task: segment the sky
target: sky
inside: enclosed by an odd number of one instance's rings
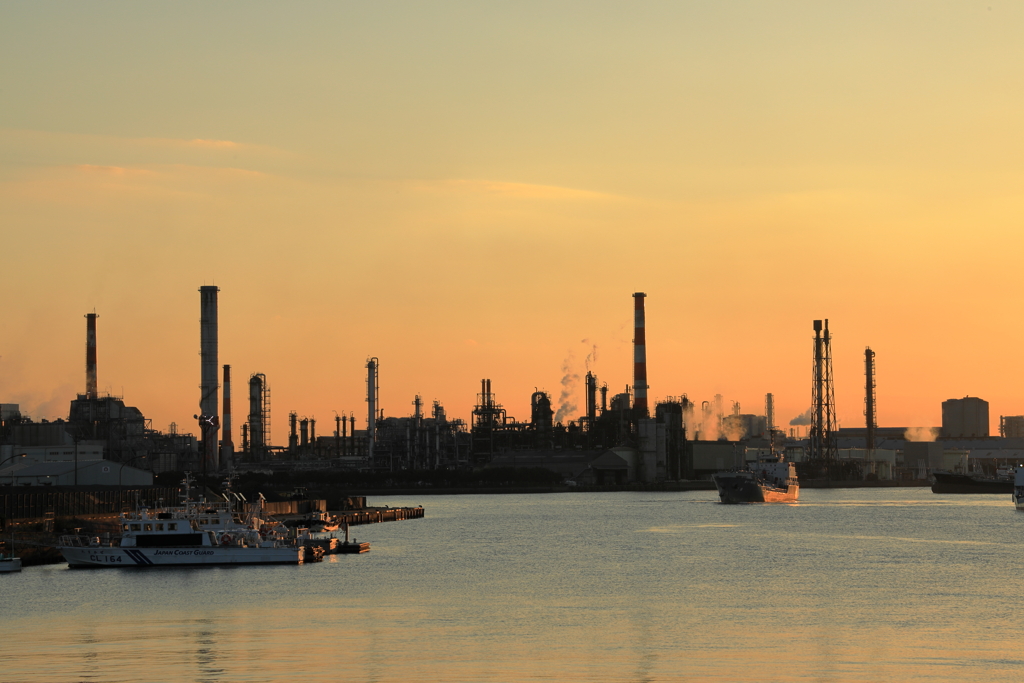
[[[98,312],[98,385],[141,409],[158,430],[194,431],[199,398],[199,286],[220,287],[220,363],[233,365],[236,424],[245,411],[241,382],[261,371],[271,387],[273,442],[284,442],[288,411],[318,419],[325,435],[337,411],[365,422],[365,362],[379,357],[382,407],[387,415],[406,416],[417,393],[467,421],[484,377],[512,416],[528,421],[530,394],[538,388],[582,407],[582,376],[589,367],[615,394],[632,381],[632,293],[646,292],[650,398],[686,395],[698,404],[719,394],[746,412],[763,413],[765,392],[775,394],[777,422],[785,425],[810,405],[813,319],[830,319],[839,424],[864,425],[864,347],[876,351],[879,426],[939,426],[942,400],[970,395],[989,400],[993,434],[1000,415],[1024,414],[1019,272],[1023,232],[1024,4],[1006,2],[444,2],[0,3],[0,376],[0,403],[17,403],[35,419],[66,417],[69,401],[85,387],[85,313]]]

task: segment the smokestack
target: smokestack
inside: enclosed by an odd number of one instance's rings
[[[341,455],[341,422],[342,418],[336,413],[336,417],[335,444],[335,457],[340,459]]]
[[[218,403],[218,296],[219,288],[215,286],[204,286],[199,289],[201,296],[201,389],[200,411],[207,420],[203,429],[203,450],[205,457],[205,464],[209,471],[214,472],[219,470],[218,455],[219,410]]]
[[[772,393],[767,393],[765,401],[766,409],[766,426],[769,436],[773,434],[775,425],[774,420],[774,397]]]
[[[308,446],[309,442],[309,422],[307,418],[303,418],[300,422],[300,428],[301,436],[300,445],[304,447]]]
[[[353,456],[357,455],[356,449],[355,430],[356,419],[353,412],[349,417],[349,436],[350,440],[349,447],[349,455]]]
[[[633,294],[635,302],[634,364],[634,407],[638,415],[645,417],[649,416],[647,393],[648,388],[647,379],[645,330],[645,311],[644,304],[646,293],[637,292]]]
[[[231,411],[231,398],[230,365],[224,364],[223,369],[223,433],[221,447],[221,461],[225,464],[229,463],[234,451],[234,447],[232,438]]]
[[[98,397],[97,380],[97,359],[96,320],[98,316],[95,312],[85,316],[87,320],[87,338],[86,361],[86,396],[90,399],[94,399]]]
[[[293,453],[296,451],[298,444],[297,421],[298,420],[296,412],[293,411],[289,413],[289,451]]]

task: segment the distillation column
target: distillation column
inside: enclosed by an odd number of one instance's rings
[[[366,366],[367,370],[367,394],[368,412],[367,433],[368,455],[370,464],[374,464],[374,451],[376,416],[377,407],[378,379],[378,359],[375,357],[368,359]]]
[[[865,401],[866,407],[865,411],[866,421],[866,448],[870,451],[875,448],[876,413],[875,374],[875,353],[867,346],[865,354],[866,396]]]

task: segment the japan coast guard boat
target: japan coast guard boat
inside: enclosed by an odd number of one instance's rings
[[[150,510],[144,507],[120,516],[121,533],[119,537],[62,536],[58,548],[71,567],[182,566],[277,564],[298,564],[303,556],[304,548],[283,533],[283,528],[268,525],[256,515],[258,508],[244,516],[231,513],[229,506],[222,503],[190,503],[182,506]]]
[[[722,503],[781,502],[796,502],[799,495],[799,485],[794,464],[786,462],[781,456],[773,459],[759,461],[749,469],[715,473],[712,478],[716,485]]]

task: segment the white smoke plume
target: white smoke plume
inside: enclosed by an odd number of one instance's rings
[[[730,441],[738,441],[746,436],[746,428],[744,424],[738,420],[730,420],[727,417],[723,423],[723,431],[726,439]]]
[[[804,413],[794,418],[789,422],[790,426],[808,426],[812,424],[812,408],[808,408]]]
[[[562,365],[563,376],[561,380],[562,390],[558,401],[559,405],[553,421],[557,423],[564,419],[573,417],[576,413],[575,393],[580,377],[575,368],[575,354],[570,350]]]
[[[721,398],[719,394],[715,403],[709,402],[702,406],[701,416],[700,439],[710,441],[718,440],[721,434],[720,427],[721,421],[720,408]]]
[[[904,440],[911,442],[932,442],[936,440],[939,432],[939,428],[931,427],[911,427],[906,430],[904,434]]]
[[[598,348],[596,344],[592,344],[592,349],[588,354],[585,359],[585,367],[587,372],[591,371],[591,363],[596,363],[597,359]],[[580,342],[583,344],[589,343],[589,339],[584,339]]]

